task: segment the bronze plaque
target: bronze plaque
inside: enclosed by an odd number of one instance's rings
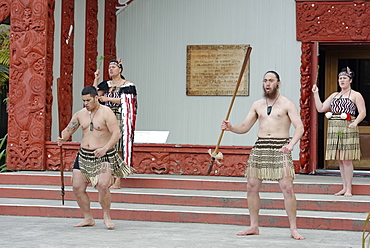
[[[187,45],[187,72],[186,95],[225,96],[233,95],[236,86],[247,49],[250,45]],[[249,96],[249,62],[244,73],[237,95],[242,96]]]

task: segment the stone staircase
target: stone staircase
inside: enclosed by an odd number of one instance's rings
[[[246,179],[238,177],[225,177],[170,175],[136,174],[122,180],[122,189],[111,190],[112,196],[111,214],[113,219],[128,220],[178,222],[187,222],[240,225],[249,225],[249,219],[246,196]],[[297,201],[297,228],[363,231],[364,223],[370,209],[370,177],[354,177],[353,197],[334,196],[333,192],[339,191],[341,187],[341,179],[337,176],[297,175],[294,185]],[[61,204],[60,183],[59,172],[24,172],[0,173],[0,215],[59,217],[83,218],[71,188],[71,172],[65,172],[65,205]],[[284,206],[283,198],[278,183],[265,181],[261,188],[260,226],[288,227],[289,225]],[[102,218],[102,212],[98,200],[97,190],[89,186],[88,190],[91,201],[92,212],[95,218]]]

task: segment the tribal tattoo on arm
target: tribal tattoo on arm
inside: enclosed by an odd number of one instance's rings
[[[78,126],[78,122],[76,121],[71,121],[68,125],[67,129],[68,127],[68,129],[73,131],[77,130]]]

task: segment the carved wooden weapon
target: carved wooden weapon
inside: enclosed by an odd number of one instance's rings
[[[63,153],[62,144],[60,147],[60,169],[61,185],[61,191],[62,201],[62,205],[64,205],[64,199],[65,191],[64,186],[65,188],[64,183],[64,167],[63,156],[62,151]]]
[[[62,145],[61,143],[60,150],[60,169],[61,187],[62,205],[64,205],[65,186],[64,183],[64,169],[63,154],[63,150]],[[62,91],[60,82],[60,78],[58,78],[57,81],[57,87],[58,105],[58,113],[59,129],[60,137],[62,137],[61,119],[62,110],[61,112],[62,106],[61,108],[62,95]]]
[[[249,46],[246,53],[241,69],[238,79],[233,96],[225,119],[227,121],[230,115],[233,104],[239,88],[241,82],[247,65],[249,60],[250,55],[252,48]],[[219,137],[214,153],[209,148],[208,152],[210,154],[212,159],[209,166],[207,173],[208,176],[212,170],[213,165],[216,160],[217,163],[217,159],[223,159],[223,155],[221,152],[217,152],[220,145],[224,132],[224,130],[222,130]]]

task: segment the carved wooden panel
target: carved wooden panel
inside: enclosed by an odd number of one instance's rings
[[[7,168],[12,169],[17,169],[40,170],[45,169],[44,150],[44,143],[49,131],[47,127],[50,120],[50,105],[52,100],[50,92],[51,79],[45,75],[52,72],[45,68],[52,63],[52,57],[47,56],[47,52],[51,52],[52,48],[48,43],[50,40],[47,36],[53,36],[53,31],[48,29],[48,15],[54,13],[49,11],[49,7],[54,5],[54,1],[40,0],[27,1],[27,6],[22,0],[13,0],[11,4],[11,18],[10,47],[11,57],[9,81],[8,132],[8,141]]]
[[[60,147],[55,143],[57,142],[46,142],[46,151],[47,159],[46,157],[47,170],[60,170],[61,161],[60,160]],[[80,143],[75,143],[70,142],[63,144],[62,148],[63,158],[62,157],[65,170],[70,171],[72,171],[73,166],[76,156],[78,150],[80,146]]]
[[[108,70],[108,62],[114,59],[119,59],[117,58],[116,49],[116,29],[117,25],[116,10],[117,1],[115,0],[106,0],[105,3],[105,7],[104,30],[104,66],[103,64],[104,75],[106,75]],[[105,77],[105,79],[109,79],[106,76]]]
[[[311,41],[315,40],[319,41],[344,41],[353,40],[360,41],[369,40],[370,30],[370,2],[366,1],[340,1],[336,2],[326,1],[328,2],[322,1],[318,2],[314,1],[296,1],[297,35],[297,40],[306,41]]]
[[[46,25],[46,52],[45,59],[46,57],[45,65],[46,63],[45,70],[46,89],[45,116],[45,141],[51,140],[52,115],[52,108],[53,96],[52,92],[53,78],[53,70],[54,48],[54,25],[55,27],[54,18],[55,0],[48,0],[47,16]],[[51,16],[53,18],[47,18]]]
[[[61,49],[60,78],[58,81],[57,89],[58,95],[58,103],[59,133],[67,126],[72,116],[73,90],[73,82],[74,40],[74,0],[63,0],[62,3],[61,30]]]
[[[206,175],[211,161],[211,157],[208,153],[209,147],[200,145],[196,146],[167,144],[163,145],[155,144],[134,144],[134,155],[133,153],[134,165],[133,170],[134,174],[169,174],[192,175]],[[220,151],[224,154],[224,159],[214,163],[213,168],[210,175],[219,176],[236,176],[243,177],[245,172],[246,164],[250,153],[251,147],[220,147]],[[47,170],[59,170],[60,162],[60,149],[55,142],[46,142],[47,164]],[[71,171],[80,143],[67,142],[63,146],[63,160],[66,170]]]
[[[84,86],[92,85],[94,78],[94,73],[96,70],[96,63],[98,54],[97,49],[98,25],[97,13],[98,11],[98,0],[86,0],[86,4],[85,37],[85,65],[84,63],[85,69],[85,73],[84,80],[85,78]]]
[[[300,141],[300,160],[299,158],[300,165],[300,169],[295,172],[304,173],[309,173],[309,150],[310,152],[309,145],[309,139],[311,130],[310,127],[310,112],[311,90],[311,76],[310,78],[312,68],[311,61],[311,42],[302,42],[301,48],[302,52],[301,59],[301,66],[300,70],[301,76],[301,88],[300,109],[300,113],[301,117],[304,127],[304,133]]]
[[[204,146],[176,145],[168,145],[134,144],[134,173],[157,174],[169,174],[192,175],[206,175],[211,161],[211,157],[208,153],[209,147]],[[210,175],[219,176],[244,176],[247,161],[250,153],[251,147],[221,147],[219,151],[223,152],[224,159],[214,163]]]
[[[211,161],[211,157],[208,153],[209,147],[200,145],[194,146],[190,145],[160,144],[146,144],[134,144],[133,160],[134,160],[133,174],[168,174],[191,175],[206,175]],[[227,146],[221,147],[219,151],[223,153],[224,159],[214,163],[210,176],[229,176],[244,177],[247,162],[252,147],[245,147]],[[46,142],[47,166],[47,170],[59,170],[60,164],[60,149],[56,142]],[[71,171],[80,143],[67,142],[63,144],[63,159],[65,170]],[[299,171],[299,161],[293,161],[296,173]]]
[[[11,5],[10,0],[2,0],[0,3],[0,22],[2,22],[10,15],[10,11]]]

